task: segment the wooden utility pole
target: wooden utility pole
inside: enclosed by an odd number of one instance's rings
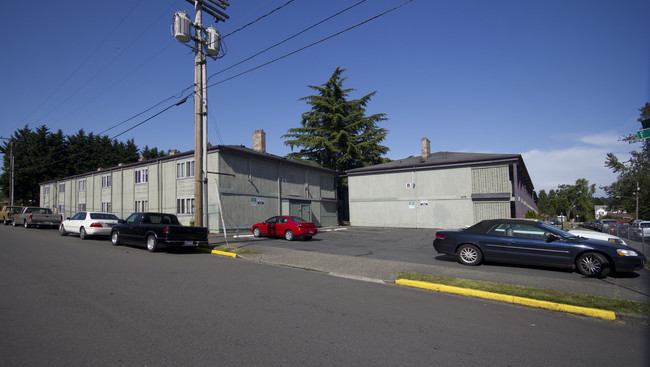
[[[208,226],[207,171],[208,167],[207,162],[207,79],[206,56],[204,52],[205,43],[203,36],[204,28],[202,24],[202,12],[212,15],[216,21],[224,21],[230,17],[217,8],[225,10],[230,4],[225,0],[185,0],[195,6],[195,19],[194,23],[195,31],[194,43],[195,59],[194,102],[194,159],[195,165],[194,204],[194,224],[198,226]],[[186,13],[177,19],[178,11],[174,19],[174,36],[181,42],[188,42],[191,38],[189,31],[189,18]],[[210,48],[206,46],[209,56],[215,58],[219,52],[219,47],[214,48],[214,42],[218,43],[218,32],[211,27],[206,30]]]
[[[195,198],[195,225],[200,227],[204,226],[204,205],[203,201],[204,195],[204,191],[203,142],[203,137],[204,133],[203,127],[204,109],[207,99],[206,91],[204,88],[204,82],[203,71],[205,67],[206,60],[202,46],[203,41],[202,32],[202,6],[200,1],[195,1],[195,67],[194,100],[194,133],[195,187],[194,200]]]

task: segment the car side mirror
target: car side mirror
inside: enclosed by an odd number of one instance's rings
[[[546,242],[551,242],[558,241],[562,239],[560,236],[553,234],[549,234],[547,237]]]

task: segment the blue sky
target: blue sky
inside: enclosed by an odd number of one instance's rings
[[[640,146],[619,142],[619,138],[639,130],[638,109],[650,100],[650,3],[646,0],[484,1],[480,0],[438,1],[414,0],[391,12],[309,48],[245,74],[219,82],[304,47],[364,21],[406,2],[402,0],[369,0],[263,54],[223,72],[219,72],[360,1],[296,0],[240,31],[234,31],[288,2],[284,0],[249,1],[230,0],[229,20],[215,24],[224,38],[227,53],[221,59],[208,61],[209,88],[208,93],[209,116],[208,137],[210,143],[252,146],[252,132],[262,128],[267,134],[267,152],[281,156],[290,152],[281,136],[299,125],[301,114],[309,109],[301,98],[315,93],[308,85],[323,85],[338,66],[346,69],[344,87],[354,88],[351,99],[376,91],[366,113],[385,113],[389,119],[380,125],[390,131],[385,142],[389,158],[398,159],[420,154],[420,138],[430,138],[432,151],[522,154],[537,191],[554,189],[582,177],[599,186],[611,184],[616,178],[604,165],[606,152],[613,152],[623,160]],[[0,136],[7,138],[18,128],[45,125],[52,131],[62,130],[68,136],[82,129],[122,140],[134,138],[136,145],[184,151],[193,150],[193,104],[191,99],[123,134],[118,135],[178,101],[183,91],[194,83],[194,54],[170,35],[173,12],[186,9],[193,19],[193,7],[184,0],[117,0],[105,2],[35,0],[29,2],[3,1],[0,9],[5,16],[0,25],[2,87],[0,91]],[[213,19],[204,14],[205,26]]]

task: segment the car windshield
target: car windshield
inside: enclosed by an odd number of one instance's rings
[[[576,239],[580,237],[573,234],[546,223],[540,223],[539,226],[540,227],[552,233],[567,239]]]

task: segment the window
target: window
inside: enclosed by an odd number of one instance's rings
[[[60,204],[59,206],[58,204],[58,213],[63,214],[64,214],[64,205]]]
[[[78,188],[79,192],[85,191],[86,189],[86,179],[83,179],[78,181]]]
[[[140,169],[135,171],[135,182],[136,184],[141,183],[147,183],[148,181],[148,168],[143,168],[145,169]]]
[[[112,208],[111,207],[111,202],[102,202],[101,205],[101,211],[103,212],[110,213]]]
[[[146,200],[136,200],[134,205],[136,213],[137,212],[143,212],[148,210],[148,201]]]
[[[110,188],[111,186],[111,175],[106,175],[102,176],[102,188]]]
[[[179,178],[194,177],[195,167],[195,163],[192,159],[192,161],[177,163],[177,178]]]
[[[64,193],[65,191],[65,183],[61,183],[63,184],[59,184],[59,191],[60,193]]]
[[[186,198],[184,199],[177,199],[177,214],[193,214],[195,211],[195,199],[193,198]]]
[[[84,203],[79,203],[78,205],[78,209],[76,210],[81,211],[86,211],[86,204]]]

